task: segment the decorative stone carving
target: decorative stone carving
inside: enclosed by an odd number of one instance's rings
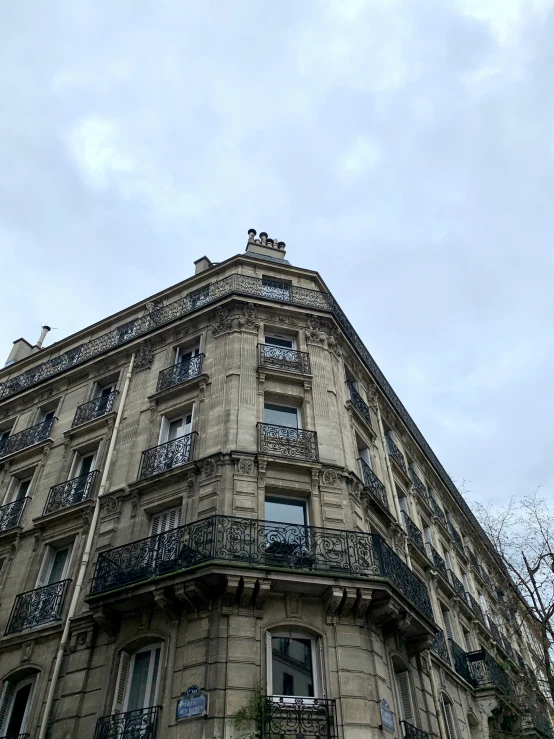
[[[135,359],[133,370],[134,374],[151,367],[153,360],[154,354],[152,342],[150,339],[146,339],[139,344],[138,354]]]
[[[244,329],[253,331],[257,331],[260,325],[260,322],[257,317],[256,312],[256,305],[253,303],[244,303],[243,314],[239,319],[239,325]]]
[[[230,331],[232,328],[232,320],[230,310],[225,306],[220,306],[215,311],[211,326],[213,336],[215,337]]]
[[[101,516],[107,516],[116,514],[118,510],[118,499],[114,496],[106,496],[101,503]]]
[[[147,313],[150,313],[164,306],[164,302],[162,298],[157,298],[155,299],[147,302],[145,307]]]
[[[335,487],[338,486],[339,479],[336,471],[332,469],[328,469],[323,471],[322,476],[322,484]]]
[[[343,356],[342,343],[340,340],[340,334],[336,328],[332,327],[330,330],[330,333],[327,338],[327,344],[329,349],[339,358]]]
[[[252,459],[248,458],[242,458],[238,460],[237,468],[237,472],[244,475],[254,475],[254,463]]]
[[[216,465],[214,459],[208,459],[204,462],[203,469],[203,478],[206,479],[214,476],[216,472]]]
[[[187,324],[176,327],[173,333],[173,340],[177,340],[181,339],[190,334],[191,330],[190,324]]]
[[[321,329],[320,324],[320,317],[310,314],[306,314],[307,323],[306,336],[307,341],[314,343],[324,343],[326,335]]]
[[[298,322],[292,317],[284,313],[274,311],[267,313],[267,321],[284,325],[297,326]]]

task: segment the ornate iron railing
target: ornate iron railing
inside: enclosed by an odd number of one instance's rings
[[[199,354],[186,361],[180,362],[160,372],[158,378],[156,392],[163,391],[201,375],[203,362],[205,354]]]
[[[502,645],[502,636],[498,626],[497,625],[490,615],[487,615],[488,621],[489,629],[493,637],[498,644]]]
[[[72,428],[76,427],[101,417],[112,411],[118,390],[115,390],[104,396],[99,396],[88,402],[77,407],[75,415],[72,424]]]
[[[477,601],[472,594],[466,591],[466,598],[470,608],[474,615],[480,622],[485,628],[487,625],[484,613],[480,605]]]
[[[258,356],[259,366],[264,368],[282,370],[307,375],[311,374],[310,358],[308,353],[299,351],[284,347],[280,347],[267,344],[258,344],[259,358]]]
[[[430,739],[429,733],[423,730],[419,729],[411,724],[405,721],[400,721],[403,726],[403,735],[404,739]]]
[[[432,563],[437,570],[447,582],[449,582],[448,577],[446,565],[444,560],[431,543],[427,543],[427,550]]]
[[[403,518],[404,522],[404,527],[409,537],[423,554],[426,554],[424,541],[423,538],[422,533],[415,523],[405,511],[402,511]]]
[[[387,440],[388,450],[389,454],[399,467],[403,470],[405,474],[408,474],[407,469],[406,462],[404,457],[402,453],[392,438],[389,433],[386,438]]]
[[[380,577],[387,579],[431,621],[432,611],[426,586],[377,534],[216,515],[137,541],[100,553],[98,557],[91,593],[97,594],[212,561],[237,562],[254,566],[273,567],[371,578]]]
[[[308,461],[318,461],[319,453],[317,441],[317,433],[313,431],[264,423],[258,423],[258,449],[260,453],[279,456]]]
[[[86,474],[79,476],[57,485],[50,488],[49,495],[43,513],[45,515],[64,509],[87,500],[91,497],[99,471],[94,470]]]
[[[370,427],[372,426],[371,419],[371,415],[369,407],[365,402],[352,382],[348,381],[347,383],[350,393],[350,399],[353,404],[365,421]]]
[[[53,418],[38,424],[37,424],[7,438],[0,450],[0,457],[4,457],[24,449],[47,439],[56,418]]]
[[[410,470],[410,475],[413,484],[418,494],[422,495],[423,497],[427,498],[427,489],[426,487],[417,474],[411,467]]]
[[[146,450],[142,453],[138,476],[139,481],[162,473],[193,461],[194,447],[194,442],[197,432],[193,432]]]
[[[40,625],[58,620],[61,616],[61,611],[68,586],[71,581],[67,579],[20,594],[16,598],[6,630],[6,635],[23,631]]]
[[[504,649],[504,651],[508,654],[509,658],[516,662],[516,658],[515,653],[509,640],[504,634],[501,634],[502,645]]]
[[[454,668],[457,673],[469,683],[473,686],[473,676],[467,658],[467,654],[453,639],[449,639],[450,649],[452,656]]]
[[[548,719],[548,711],[546,705],[542,711],[529,702],[523,709],[524,712],[522,718],[522,730],[530,730],[537,729],[541,734],[549,739],[554,739],[551,725]]]
[[[450,521],[448,524],[448,529],[451,536],[454,542],[459,548],[463,552],[465,552],[463,542],[461,536],[457,530]]]
[[[25,497],[7,504],[0,507],[0,533],[18,525],[21,519],[22,513],[29,498]]]
[[[430,496],[429,501],[435,517],[447,528],[447,522],[445,513],[442,509],[438,504],[433,496]]]
[[[491,686],[497,689],[505,696],[512,699],[516,699],[516,692],[512,683],[508,675],[485,649],[466,653],[474,686],[478,688]]]
[[[293,737],[297,739],[332,739],[336,738],[335,716],[336,712],[334,699],[271,696],[267,698],[264,705],[261,736],[265,739],[282,739],[286,737]]]
[[[375,474],[365,460],[359,457],[358,461],[361,467],[364,486],[369,489],[370,492],[377,501],[389,511],[389,506],[385,487],[384,485]]]
[[[447,645],[445,636],[443,631],[439,629],[439,632],[434,635],[431,647],[431,651],[438,655],[442,660],[449,664],[451,663],[450,657]]]
[[[451,569],[448,569],[448,576],[450,583],[457,595],[465,601],[465,587],[463,583],[456,575]]]
[[[102,717],[97,720],[94,739],[155,739],[157,731],[158,721],[161,710],[161,706],[155,706],[122,713],[118,713]]]

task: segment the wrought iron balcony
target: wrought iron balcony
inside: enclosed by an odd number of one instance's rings
[[[504,649],[504,651],[508,654],[509,658],[516,662],[516,656],[511,644],[508,638],[501,634],[502,645]]]
[[[398,556],[378,534],[216,515],[208,517],[154,536],[102,552],[98,556],[91,593],[97,594],[173,572],[177,572],[209,562],[236,562],[266,569],[275,568],[331,574],[335,576],[355,576],[367,578],[385,578],[426,617],[432,621],[432,611],[426,586]]]
[[[46,440],[49,436],[52,427],[56,418],[53,418],[38,424],[37,424],[7,438],[0,449],[0,457],[4,457]]]
[[[159,715],[161,711],[161,706],[155,706],[122,713],[118,713],[102,717],[97,720],[94,739],[156,739]]]
[[[425,498],[427,498],[427,488],[416,473],[414,469],[410,468],[410,476],[412,480],[413,485],[417,492]]]
[[[447,582],[449,582],[448,577],[446,565],[444,559],[440,555],[436,549],[429,543],[427,543],[427,551],[432,563],[437,570]]]
[[[112,411],[118,390],[115,390],[107,395],[98,397],[82,405],[78,406],[72,424],[72,428],[76,427],[101,417]]]
[[[507,697],[512,699],[516,699],[516,692],[512,683],[508,675],[485,649],[466,653],[474,686],[477,688],[486,687],[494,687]]]
[[[431,651],[438,655],[442,660],[449,664],[451,663],[445,636],[443,631],[439,629],[439,632],[434,635],[431,647]]]
[[[502,645],[502,636],[498,626],[497,625],[490,615],[487,616],[488,619],[489,629],[492,635],[496,642]]]
[[[65,596],[70,580],[66,579],[49,585],[19,594],[16,598],[6,630],[6,635],[19,632],[47,623],[53,622],[61,618],[61,612]]]
[[[292,372],[304,375],[310,375],[311,371],[310,358],[308,353],[299,351],[284,347],[280,347],[267,344],[258,344],[259,357],[258,358],[259,366],[263,368],[281,370]]]
[[[139,469],[138,479],[141,480],[157,475],[161,474],[175,468],[179,467],[192,461],[194,452],[194,442],[197,432],[193,432],[177,438],[155,447],[145,450],[142,454]]]
[[[387,438],[388,451],[390,456],[395,462],[403,471],[407,475],[408,473],[405,459],[402,453],[398,447],[395,443],[390,435],[387,435],[386,440]]]
[[[29,498],[25,497],[7,504],[0,507],[0,532],[3,532],[18,525],[21,519],[22,513]]]
[[[281,739],[286,736],[295,737],[295,739],[335,739],[336,735],[335,717],[336,711],[334,699],[271,696],[265,700],[261,736],[265,739]]]
[[[368,426],[372,427],[371,420],[371,415],[369,407],[365,402],[353,383],[348,381],[347,383],[350,393],[350,398],[353,404],[365,421]]]
[[[438,504],[433,496],[430,496],[429,501],[435,517],[447,528],[447,521],[445,513],[442,509]]]
[[[316,432],[289,427],[263,423],[258,423],[258,449],[260,453],[307,461],[318,461],[319,455]]]
[[[463,552],[465,552],[461,536],[457,530],[450,521],[448,523],[448,529],[451,536],[454,542],[459,548]]]
[[[531,730],[535,729],[548,739],[554,739],[551,725],[548,719],[548,711],[546,707],[541,710],[528,701],[527,705],[523,708],[522,725],[522,730]]]
[[[358,461],[361,467],[364,486],[368,488],[373,497],[384,507],[389,511],[389,506],[385,487],[366,462],[360,457]]]
[[[450,647],[455,671],[465,680],[472,685],[474,684],[472,672],[468,663],[467,654],[453,639],[449,639]]]
[[[477,601],[472,594],[466,591],[466,599],[470,608],[474,615],[480,622],[485,628],[487,625],[484,613],[480,605]]]
[[[401,721],[403,728],[403,739],[430,739],[429,733],[423,730],[419,729],[411,724],[405,721]]]
[[[199,354],[186,361],[180,362],[160,372],[158,378],[156,392],[160,392],[180,384],[201,375],[203,362],[205,354]]]
[[[425,546],[422,534],[420,530],[414,522],[406,512],[402,510],[403,519],[404,523],[404,527],[409,537],[414,543],[422,553],[426,555]]]
[[[455,574],[451,569],[448,569],[448,578],[453,588],[456,593],[461,599],[465,601],[465,587],[463,583]]]
[[[82,475],[50,488],[49,495],[43,513],[45,515],[64,509],[82,502],[90,498],[99,473],[98,470],[94,470],[84,475]]]

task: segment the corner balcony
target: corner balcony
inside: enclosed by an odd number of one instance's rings
[[[28,428],[16,434],[11,435],[4,441],[0,447],[0,459],[25,450],[47,440],[56,418],[53,418]]]
[[[316,463],[319,459],[319,453],[317,441],[317,433],[313,431],[264,423],[258,423],[258,453]]]
[[[17,596],[12,610],[5,634],[8,635],[16,633],[59,620],[68,586],[71,581],[68,579],[28,591]]]
[[[280,347],[266,344],[258,344],[258,367],[263,370],[275,370],[289,372],[302,375],[311,375],[311,368],[309,353],[299,351],[284,347]]]
[[[193,460],[195,438],[197,433],[193,432],[147,450],[142,453],[138,476],[138,480],[144,480],[161,474],[189,463]]]
[[[21,519],[24,508],[29,498],[26,497],[7,504],[0,507],[0,533],[1,533],[18,526]]]
[[[83,475],[82,475],[50,488],[48,498],[43,513],[44,516],[60,511],[90,499],[99,474],[99,470],[95,470]]]
[[[548,711],[546,706],[540,709],[533,705],[529,698],[526,703],[522,706],[522,730],[527,733],[537,731],[543,736],[549,739],[554,739],[551,725],[548,719]]]
[[[482,688],[492,688],[499,692],[502,696],[511,701],[516,701],[516,692],[511,679],[505,671],[484,648],[473,652],[466,653],[466,657],[468,662],[474,687],[477,689]]]
[[[204,354],[199,354],[186,361],[180,362],[160,372],[158,378],[156,389],[156,394],[168,390],[200,376],[202,372]]]
[[[403,729],[403,734],[402,732],[403,739],[430,739],[429,733],[423,730],[419,729],[408,722],[402,720],[401,722]]]
[[[365,460],[359,457],[358,461],[361,467],[364,486],[368,489],[373,498],[383,507],[388,511],[390,511],[385,487],[384,485],[375,474]]]
[[[94,735],[94,739],[156,739],[157,733],[159,715],[161,711],[161,706],[155,706],[122,713],[117,713],[101,717],[97,721]]]
[[[261,737],[265,739],[282,739],[286,736],[293,737],[297,739],[333,739],[337,736],[336,729],[336,707],[334,699],[272,696],[264,701]]]
[[[140,583],[160,578],[167,584],[169,575],[180,574],[219,562],[222,566],[239,565],[243,571],[246,566],[265,570],[285,570],[287,582],[296,573],[306,573],[311,576],[306,582],[314,583],[313,574],[334,578],[354,578],[358,581],[388,581],[372,584],[379,591],[387,583],[412,605],[428,622],[433,623],[433,614],[426,586],[398,556],[378,534],[291,524],[217,515],[205,518],[156,535],[99,553],[89,598]],[[371,605],[387,608],[377,598],[372,598]]]
[[[350,400],[356,410],[363,420],[372,430],[371,415],[369,407],[363,399],[352,382],[347,381],[347,385],[350,393]]]
[[[106,415],[112,411],[118,391],[114,390],[109,394],[104,396],[100,396],[84,404],[78,406],[71,427],[72,429],[100,418]]]

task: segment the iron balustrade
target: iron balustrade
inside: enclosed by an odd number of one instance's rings
[[[336,735],[335,718],[336,712],[335,699],[273,696],[265,699],[263,710],[262,730],[261,735],[264,739],[282,739],[287,736],[297,739],[335,739]]]
[[[452,655],[454,668],[457,673],[471,685],[474,685],[473,675],[468,662],[467,654],[453,639],[449,639],[450,649]]]
[[[403,739],[430,739],[429,733],[423,730],[419,729],[406,721],[399,722],[403,725]]]
[[[180,362],[160,372],[158,378],[156,392],[160,392],[197,377],[201,374],[204,356],[204,354],[199,354],[187,360]]]
[[[485,649],[481,649],[466,654],[472,678],[473,683],[476,688],[487,687],[493,687],[497,689],[508,698],[515,699],[516,692],[512,683],[508,675]]]
[[[447,521],[445,513],[436,501],[433,496],[430,496],[429,500],[434,516],[443,524],[446,529],[447,526]]]
[[[100,553],[98,558],[91,591],[93,595],[183,570],[213,561],[236,562],[267,568],[272,567],[368,578],[386,578],[424,615],[432,622],[432,611],[426,586],[384,541],[378,534],[216,515],[177,528]]]
[[[466,598],[470,608],[474,615],[480,622],[483,626],[487,626],[484,613],[482,608],[475,598],[470,592],[466,591]]]
[[[391,436],[387,435],[386,440],[387,438],[388,450],[389,454],[399,467],[403,470],[405,474],[408,474],[407,469],[405,458],[400,450],[393,440]]]
[[[260,453],[308,461],[318,461],[319,455],[316,432],[292,427],[263,423],[259,422],[258,427],[258,449]]]
[[[157,475],[161,474],[175,468],[179,467],[192,461],[194,452],[194,442],[197,432],[190,433],[144,451],[141,456],[141,460],[139,468],[138,479],[141,480]]]
[[[369,407],[364,400],[352,382],[348,381],[347,383],[350,393],[350,397],[351,401],[360,414],[368,425],[372,427],[371,419],[371,415]]]
[[[449,582],[448,578],[446,565],[444,560],[437,551],[431,543],[427,543],[428,554],[429,554],[431,561],[436,569],[441,574],[445,581]]]
[[[389,506],[385,486],[374,473],[369,465],[360,457],[358,461],[361,467],[364,486],[368,488],[373,497],[377,499],[378,502],[388,510],[389,510]]]
[[[161,710],[161,706],[154,706],[121,713],[117,713],[99,718],[96,723],[94,739],[155,739],[157,733],[158,721]]]
[[[454,542],[459,548],[463,553],[464,551],[463,541],[460,534],[450,521],[448,523],[448,530]]]
[[[49,495],[43,513],[45,515],[64,509],[90,499],[99,473],[98,469],[69,480],[50,488]]]
[[[426,554],[424,542],[423,538],[422,533],[415,523],[405,511],[402,511],[403,518],[404,522],[404,527],[409,537],[423,554]]]
[[[439,630],[433,637],[431,646],[431,650],[444,661],[449,664],[451,664],[450,656],[447,645],[445,636],[443,631]]]
[[[0,457],[4,457],[10,454],[13,454],[47,439],[56,418],[49,419],[10,436],[6,439],[3,445],[0,449]]]
[[[548,711],[546,706],[541,710],[534,706],[529,702],[527,706],[524,707],[524,712],[522,718],[522,730],[529,729],[527,730],[537,729],[541,734],[549,739],[554,739],[552,731],[552,728],[548,719]]]
[[[0,507],[0,532],[3,532],[11,528],[18,526],[25,506],[29,498],[25,497],[11,502]]]
[[[456,575],[451,569],[448,569],[448,578],[453,588],[457,595],[465,601],[465,587],[463,583]]]
[[[311,367],[309,354],[289,348],[260,343],[258,346],[258,365],[263,368],[281,370],[307,375],[311,375]]]
[[[6,630],[6,635],[18,632],[60,619],[65,596],[70,580],[66,579],[17,595]]]
[[[513,662],[516,662],[516,658],[515,653],[510,642],[508,638],[501,634],[502,645],[505,651]]]
[[[413,469],[410,469],[410,474],[412,481],[413,485],[417,492],[425,498],[427,498],[427,488]]]
[[[466,556],[467,556],[469,560],[471,565],[473,566],[475,570],[479,571],[479,563],[477,558],[473,551],[467,547],[465,549]]]
[[[101,395],[77,407],[75,415],[72,424],[72,428],[76,427],[101,417],[112,411],[118,390],[115,390],[106,395]]]
[[[502,645],[502,636],[498,626],[497,625],[490,615],[487,616],[488,619],[489,629],[493,637],[498,644]]]

